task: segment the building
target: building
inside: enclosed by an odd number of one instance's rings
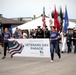
[[[25,23],[25,22],[17,20],[10,19],[8,18],[0,17],[0,21],[2,24],[4,29],[6,26],[7,28],[12,27],[18,26]]]

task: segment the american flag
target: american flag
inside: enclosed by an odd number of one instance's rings
[[[46,25],[45,14],[45,7],[43,7],[43,11],[42,20],[43,27],[42,28],[44,29]]]
[[[11,56],[12,56],[17,53],[21,54],[20,53],[22,52],[24,45],[20,44],[15,40],[11,41],[9,41],[9,52]]]

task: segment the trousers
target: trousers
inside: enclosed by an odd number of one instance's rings
[[[50,50],[51,56],[51,60],[54,60],[54,50],[55,50],[59,58],[61,58],[59,46],[59,41],[54,42],[56,43],[50,43]]]
[[[7,46],[9,49],[9,47],[8,43],[4,42],[4,56],[6,56]]]

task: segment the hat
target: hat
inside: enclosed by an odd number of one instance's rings
[[[76,30],[76,27],[73,29]]]
[[[52,27],[56,27],[52,25],[51,24],[50,28]]]
[[[76,26],[75,24],[74,30],[76,30]]]
[[[76,30],[76,29],[72,29],[75,30]]]
[[[68,28],[68,30],[71,30],[71,28]]]
[[[44,27],[47,28],[47,26]]]
[[[39,28],[42,26],[37,26]]]

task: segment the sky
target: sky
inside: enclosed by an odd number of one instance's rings
[[[62,11],[65,12],[65,5],[67,5],[67,9],[69,18],[72,19],[76,19],[76,8],[75,10],[76,4],[76,0],[0,0],[0,14],[3,14],[3,17],[10,18],[25,17],[33,17],[33,15],[40,16],[43,12],[43,7],[45,7],[45,14],[48,16],[50,13],[51,12],[54,10],[54,4],[56,7],[57,11],[59,11],[59,7],[61,6],[62,7]]]

